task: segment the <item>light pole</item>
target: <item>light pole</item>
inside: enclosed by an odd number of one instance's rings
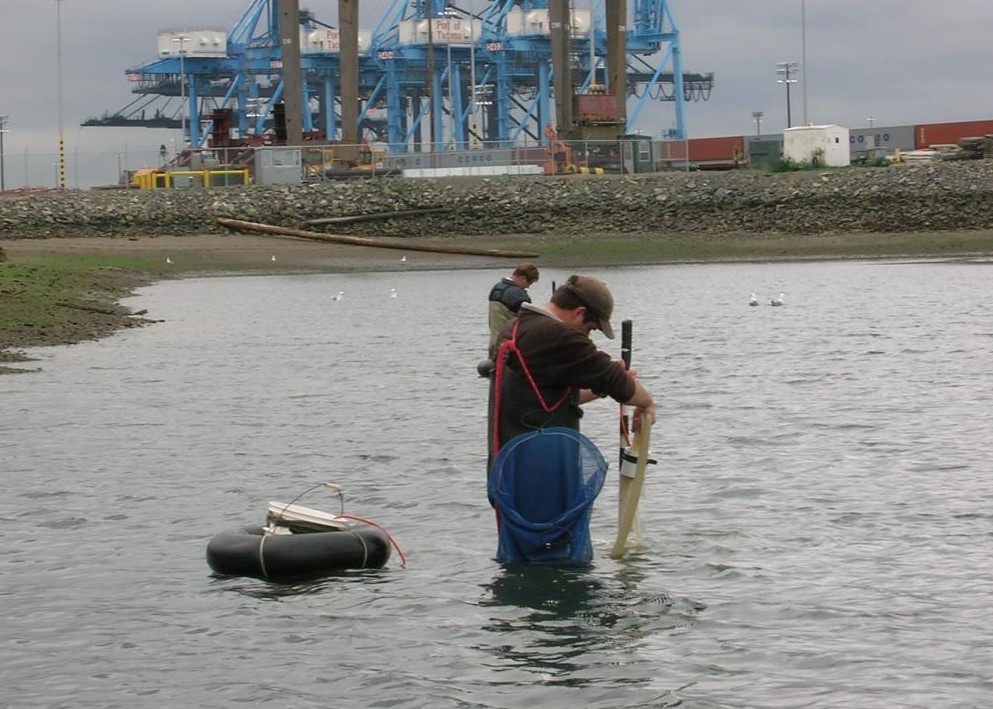
[[[790,88],[790,83],[796,83],[796,79],[790,77],[796,74],[798,66],[798,62],[778,62],[776,70],[777,75],[784,77],[778,80],[778,83],[784,83],[786,87],[786,101],[787,123],[787,128],[792,128]]]
[[[10,116],[4,115],[0,115],[0,192],[5,191],[4,155],[3,138],[4,135],[7,131],[6,126]]]
[[[765,113],[761,111],[756,111],[751,114],[756,124],[756,135],[759,136],[761,135],[761,121]]]
[[[187,51],[186,46],[190,39],[188,36],[180,36],[172,39],[173,44],[177,45],[180,64],[181,86],[181,129],[182,145],[185,147],[187,143],[186,136],[186,83],[185,64],[184,62]]]
[[[471,148],[475,145],[477,129],[476,122],[476,93],[477,89],[476,85],[475,58],[475,50],[476,40],[474,27],[475,21],[474,2],[470,0],[469,5],[470,35],[470,76],[471,92],[470,99],[469,144]]]
[[[806,41],[806,0],[801,0],[801,58],[802,100],[803,124],[809,125],[808,119],[807,88],[807,64]]]
[[[65,147],[63,117],[63,90],[62,67],[62,42],[61,19],[61,4],[66,0],[54,0],[56,8],[57,40],[57,80],[59,147],[58,174],[56,184],[58,189],[65,189]]]
[[[874,124],[875,118],[870,116],[866,119],[869,125],[870,130],[873,128]]]

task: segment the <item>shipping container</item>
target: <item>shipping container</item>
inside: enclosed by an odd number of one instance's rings
[[[655,157],[655,171],[668,170],[685,170],[690,168],[687,157],[688,140],[684,139],[673,140],[673,139],[655,141],[654,151]]]
[[[979,120],[977,121],[949,122],[945,123],[921,124],[915,126],[915,149],[924,149],[934,145],[955,145],[959,139],[969,137],[983,137],[989,134],[993,134],[993,120]]]
[[[581,94],[574,97],[574,107],[575,117],[577,121],[588,123],[604,123],[611,124],[616,123],[623,124],[624,120],[620,120],[614,94]]]
[[[780,159],[782,154],[783,144],[782,136],[754,136],[746,139],[746,156],[749,167],[754,168],[764,168]]]
[[[850,157],[853,163],[857,163],[861,158],[869,154],[874,154],[882,148],[888,154],[892,154],[897,150],[904,152],[915,149],[915,126],[891,126],[889,127],[855,128],[850,130]]]
[[[227,49],[226,31],[222,29],[206,28],[204,29],[174,30],[163,30],[158,32],[157,39],[158,54],[162,57],[178,57],[182,55],[188,58],[211,57],[226,57]]]
[[[708,164],[733,164],[737,161],[743,163],[745,154],[744,147],[744,138],[740,136],[732,136],[730,137],[690,138],[688,144],[690,161],[704,167]]]

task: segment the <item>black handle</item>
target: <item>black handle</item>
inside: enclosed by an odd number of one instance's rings
[[[621,357],[626,369],[630,369],[632,352],[633,324],[630,319],[624,319],[621,324]],[[620,426],[621,430],[620,457],[619,465],[623,465],[624,461],[625,443],[630,424],[629,416],[625,412],[623,404],[621,410]]]
[[[621,342],[621,357],[627,369],[630,369],[632,352],[632,336],[633,324],[631,320],[627,319],[622,321],[621,326],[622,333]]]

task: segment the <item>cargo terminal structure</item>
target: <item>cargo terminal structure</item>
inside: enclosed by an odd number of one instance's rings
[[[231,145],[296,144],[296,140],[384,144],[390,153],[546,144],[554,138],[614,138],[628,132],[650,101],[673,105],[669,138],[685,136],[684,102],[710,98],[714,75],[683,73],[679,34],[666,0],[629,0],[596,0],[581,9],[571,9],[567,0],[463,0],[465,7],[448,0],[394,0],[371,29],[358,29],[358,0],[338,0],[338,24],[333,27],[293,0],[252,0],[231,28],[169,29],[159,32],[156,60],[126,70],[137,98],[121,111],[86,121],[84,125],[147,125],[181,127],[190,149],[210,148],[210,139]]]

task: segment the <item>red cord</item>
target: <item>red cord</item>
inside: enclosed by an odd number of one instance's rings
[[[370,520],[346,513],[343,513],[336,516],[339,518],[349,519],[367,524],[383,532],[396,550],[400,558],[400,564],[402,568],[406,569],[406,558],[393,536],[384,528],[380,525]]]
[[[620,407],[619,427],[621,440],[625,447],[629,447],[632,445],[624,409],[625,409],[623,403]]]
[[[499,435],[500,403],[504,368],[507,351],[512,352],[516,357],[521,369],[544,412],[551,413],[557,410],[567,399],[571,392],[571,387],[566,387],[565,391],[561,398],[552,405],[546,403],[517,345],[517,336],[520,320],[518,319],[514,324],[510,338],[502,342],[498,348],[495,365],[494,384],[493,430],[492,434],[491,447],[492,456],[495,458],[499,450]]]

